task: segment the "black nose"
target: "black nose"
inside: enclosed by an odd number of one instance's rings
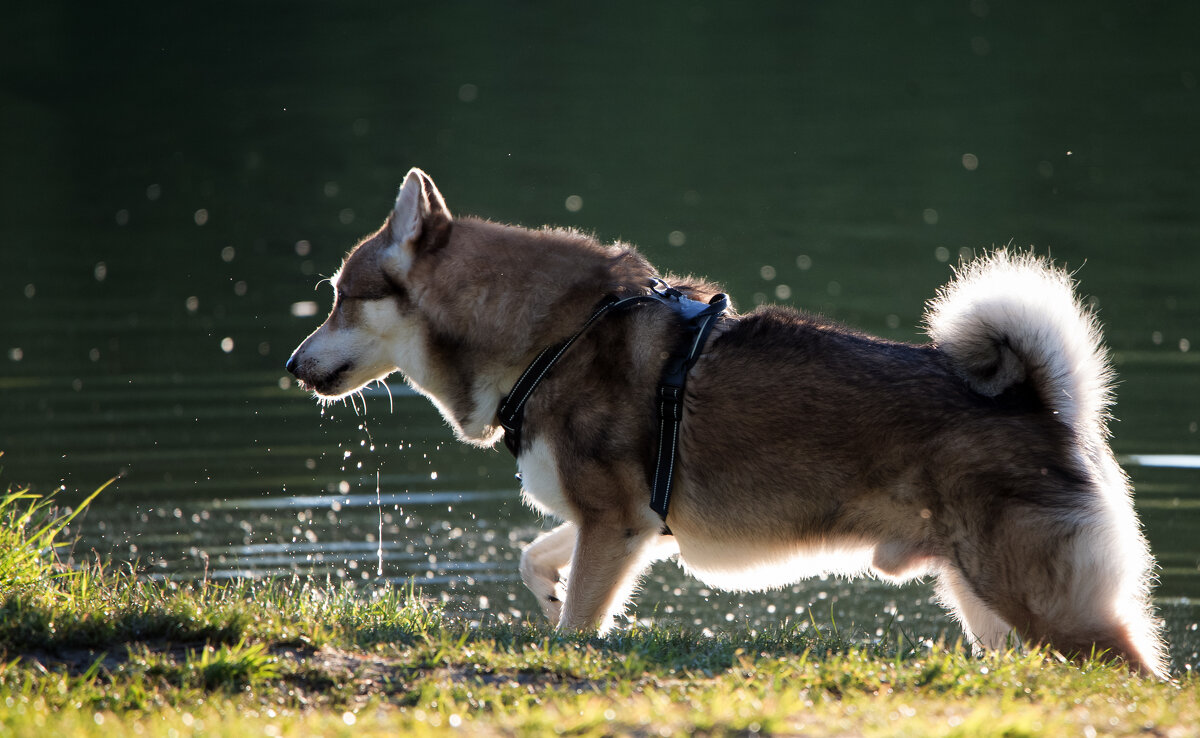
[[[293,354],[288,360],[285,365],[286,370],[294,375],[295,375],[296,371],[296,365],[297,363],[295,354]]]

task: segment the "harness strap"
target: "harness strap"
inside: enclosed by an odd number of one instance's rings
[[[501,401],[497,415],[504,432],[504,444],[515,457],[519,455],[524,406],[533,392],[553,366],[578,338],[582,336],[595,322],[612,310],[637,303],[659,299],[654,295],[641,295],[620,299],[610,295],[603,300],[597,309],[574,335],[543,350],[538,355],[517,381],[512,390]]]
[[[659,301],[673,308],[684,321],[684,339],[679,342],[681,347],[670,354],[664,367],[657,390],[660,430],[654,474],[652,482],[650,506],[665,522],[669,506],[678,451],[679,426],[682,420],[687,374],[698,359],[715,321],[728,307],[728,297],[723,293],[715,295],[708,303],[692,300],[679,291],[657,280],[650,293],[621,299],[609,295],[577,332],[568,338],[543,350],[522,374],[508,395],[502,399],[497,415],[504,432],[504,444],[516,458],[520,454],[524,405],[553,366],[578,339],[599,319],[613,310],[646,301]]]
[[[672,353],[666,363],[657,389],[660,429],[657,457],[651,492],[650,506],[665,522],[669,506],[678,451],[679,428],[682,420],[687,374],[698,359],[716,319],[728,308],[728,297],[722,293],[715,295],[707,304],[688,298],[673,288],[666,288],[664,294],[685,319],[685,334],[689,339],[683,343],[683,352]]]

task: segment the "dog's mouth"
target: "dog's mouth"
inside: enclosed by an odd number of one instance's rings
[[[352,362],[345,362],[334,369],[318,377],[313,377],[302,367],[289,365],[288,369],[297,379],[300,387],[305,390],[327,399],[335,399],[347,393],[341,386],[345,377],[353,367]]]

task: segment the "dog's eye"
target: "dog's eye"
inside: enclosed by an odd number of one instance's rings
[[[340,289],[336,290],[335,301],[356,300],[377,300],[392,296],[395,292],[386,285],[380,285],[376,288],[369,285],[361,285],[352,291],[353,292]]]

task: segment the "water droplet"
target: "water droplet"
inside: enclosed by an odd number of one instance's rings
[[[317,314],[318,310],[318,304],[314,301],[301,301],[291,304],[291,314],[296,317],[311,317]]]

